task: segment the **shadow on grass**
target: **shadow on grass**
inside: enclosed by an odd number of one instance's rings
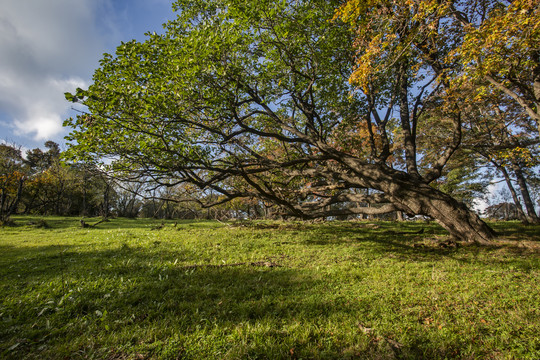
[[[434,349],[420,333],[412,345],[395,348],[392,342],[361,332],[356,325],[349,338],[340,339],[324,327],[331,319],[370,316],[373,304],[345,304],[333,293],[324,294],[325,280],[314,276],[312,272],[302,269],[245,265],[186,267],[188,254],[173,250],[160,258],[150,257],[147,249],[124,246],[110,250],[79,252],[68,246],[47,246],[27,249],[24,257],[15,257],[7,266],[3,288],[11,294],[2,304],[3,329],[0,333],[4,345],[0,345],[0,355],[9,354],[9,358],[69,358],[77,354],[81,358],[129,358],[129,354],[139,352],[150,358],[211,358],[210,354],[228,354],[229,358],[277,359],[292,358],[394,358],[404,354],[411,358],[456,351],[462,344],[456,344],[450,349]],[[17,288],[19,299],[15,297],[11,288]]]
[[[40,288],[40,294],[26,299],[24,303],[2,304],[2,316],[6,319],[4,331],[0,330],[0,337],[6,339],[6,347],[0,345],[0,353],[6,355],[7,347],[16,342],[21,343],[9,352],[10,358],[22,358],[38,353],[43,344],[52,345],[70,337],[73,331],[82,333],[84,337],[93,337],[94,348],[85,349],[86,355],[101,357],[99,347],[110,347],[135,348],[161,358],[161,351],[175,352],[178,357],[187,358],[189,354],[230,350],[236,344],[221,344],[222,350],[215,344],[204,342],[218,326],[226,333],[234,331],[235,327],[257,327],[259,323],[281,324],[296,318],[320,316],[325,317],[338,310],[323,302],[307,302],[302,299],[314,285],[314,280],[296,270],[265,268],[251,266],[190,268],[165,261],[148,260],[143,249],[133,248],[79,253],[71,252],[69,248],[44,247],[31,249],[24,261],[15,261],[8,266],[10,270],[4,278],[10,282],[6,287],[19,289]],[[235,349],[251,357],[262,358],[283,358],[288,356],[290,336],[282,330],[262,326],[258,330],[266,339],[256,339],[245,349]],[[107,342],[108,331],[118,332],[119,336],[111,343]],[[70,347],[62,357],[70,357],[78,349]],[[200,343],[193,343],[189,336],[198,332]],[[42,358],[54,358],[53,354],[42,353]],[[177,344],[169,344],[168,339],[177,338]],[[162,342],[161,348],[154,347],[157,341]],[[17,329],[17,334],[10,334],[10,329]],[[175,253],[171,257],[183,255]]]
[[[531,263],[540,264],[540,225],[523,225],[519,223],[498,223],[492,224],[500,236],[487,246],[470,243],[454,242],[443,228],[434,223],[412,222],[393,223],[389,222],[378,222],[376,223],[355,223],[332,225],[322,225],[315,229],[312,235],[302,243],[309,246],[333,246],[362,244],[362,251],[369,250],[375,257],[381,256],[394,258],[398,261],[419,261],[436,262],[442,258],[450,258],[460,262],[468,263],[499,264],[527,271],[532,270]],[[511,256],[501,256],[502,252]]]
[[[499,236],[508,238],[511,240],[515,240],[517,241],[525,239],[531,241],[540,242],[540,224],[532,224],[524,225],[519,222],[494,222],[489,225],[497,232]]]

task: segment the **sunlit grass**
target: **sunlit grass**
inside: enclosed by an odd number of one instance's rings
[[[45,218],[47,227],[36,218],[15,217],[16,226],[0,228],[0,358],[57,359],[278,359],[282,358],[329,359],[455,358],[540,359],[540,227],[508,223],[493,224],[504,238],[491,247],[444,244],[444,231],[435,225],[417,222],[398,223],[373,222],[315,224],[266,222],[227,224],[216,222],[166,221],[147,219],[117,219],[83,230],[75,218]],[[86,219],[87,223],[96,223],[100,219]]]

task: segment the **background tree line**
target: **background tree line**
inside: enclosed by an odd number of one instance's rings
[[[63,161],[63,154],[58,144],[48,140],[44,145],[46,150],[36,148],[23,153],[17,145],[0,144],[0,218],[3,223],[13,214],[39,215],[123,217],[148,217],[168,219],[231,219],[258,218],[269,219],[280,217],[279,208],[269,201],[265,203],[256,198],[238,198],[209,208],[205,204],[218,202],[224,198],[221,194],[211,192],[203,193],[195,187],[180,185],[162,188],[148,179],[140,180],[136,183],[120,183],[92,163],[76,163]],[[505,184],[504,190],[491,200],[484,213],[488,218],[501,220],[518,219],[526,222],[537,221],[535,206],[540,201],[540,180],[530,156],[523,156],[524,149],[505,152],[504,156],[487,156],[488,148],[483,146],[482,150],[465,151],[450,165],[445,177],[433,185],[472,206],[476,200],[485,198],[490,183],[497,179]],[[402,219],[403,213],[371,215],[372,218],[391,219]],[[339,219],[360,218],[364,216],[344,216]],[[532,146],[527,151],[534,151],[536,147]],[[339,206],[356,206],[352,203]],[[178,202],[179,198],[191,200]],[[497,153],[494,145],[491,150]]]
[[[51,140],[44,143],[45,150],[38,148],[28,150],[23,154],[19,145],[0,144],[0,223],[7,222],[11,215],[20,214],[31,215],[90,216],[148,217],[172,219],[221,218],[270,217],[269,207],[252,200],[231,202],[214,208],[203,208],[201,199],[205,197],[215,199],[217,195],[211,193],[205,194],[195,194],[189,189],[179,187],[173,188],[157,189],[150,179],[143,179],[135,184],[131,183],[121,184],[107,174],[95,164],[90,162],[78,163],[63,161],[62,152],[58,144]],[[192,201],[180,203],[174,200],[179,194],[188,192],[192,195]]]

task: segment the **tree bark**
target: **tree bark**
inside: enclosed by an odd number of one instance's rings
[[[426,184],[422,183],[410,184],[403,184],[403,188],[399,190],[399,194],[405,195],[395,199],[396,203],[416,214],[427,215],[433,218],[454,237],[458,240],[483,244],[487,244],[495,237],[495,232],[472,211],[463,203],[456,200],[450,196]]]
[[[535,99],[534,103],[536,110],[536,117],[534,118],[536,121],[539,134],[540,134],[540,51],[535,51],[533,57],[536,62],[536,66],[534,67],[533,74],[533,87],[534,99]]]
[[[458,240],[483,244],[489,244],[496,234],[476,213],[467,208],[465,204],[456,200],[452,197],[432,187],[424,181],[401,171],[378,165],[368,166],[364,165],[356,167],[361,182],[366,183],[371,187],[381,191],[391,198],[394,205],[401,210],[409,214],[426,215],[433,218],[454,237]],[[350,166],[354,166],[353,161],[348,161]]]
[[[409,195],[401,199],[396,199],[401,205],[411,210],[415,213],[431,216],[433,218],[455,238],[462,241],[474,242],[482,244],[487,244],[495,237],[495,232],[472,211],[464,204],[441,192],[425,184],[417,184],[402,190]]]
[[[414,176],[419,176],[418,172],[416,154],[416,145],[415,140],[416,136],[411,129],[411,120],[409,110],[408,92],[409,90],[408,78],[406,73],[407,69],[406,64],[402,63],[399,70],[400,73],[399,92],[400,120],[404,136],[404,141],[405,159],[408,173]],[[412,119],[413,123],[417,119]]]

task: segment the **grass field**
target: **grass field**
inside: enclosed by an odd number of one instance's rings
[[[217,222],[166,222],[162,228],[158,220],[140,219],[136,220],[114,219],[92,228],[81,228],[78,219],[51,217],[40,223],[39,218],[15,217],[15,226],[0,228],[0,359],[429,359],[540,359],[540,227],[508,223],[492,224],[503,238],[490,247],[444,242],[443,230],[436,225],[420,222],[335,222],[318,224],[263,222],[225,224]],[[87,219],[91,225],[100,219]]]

